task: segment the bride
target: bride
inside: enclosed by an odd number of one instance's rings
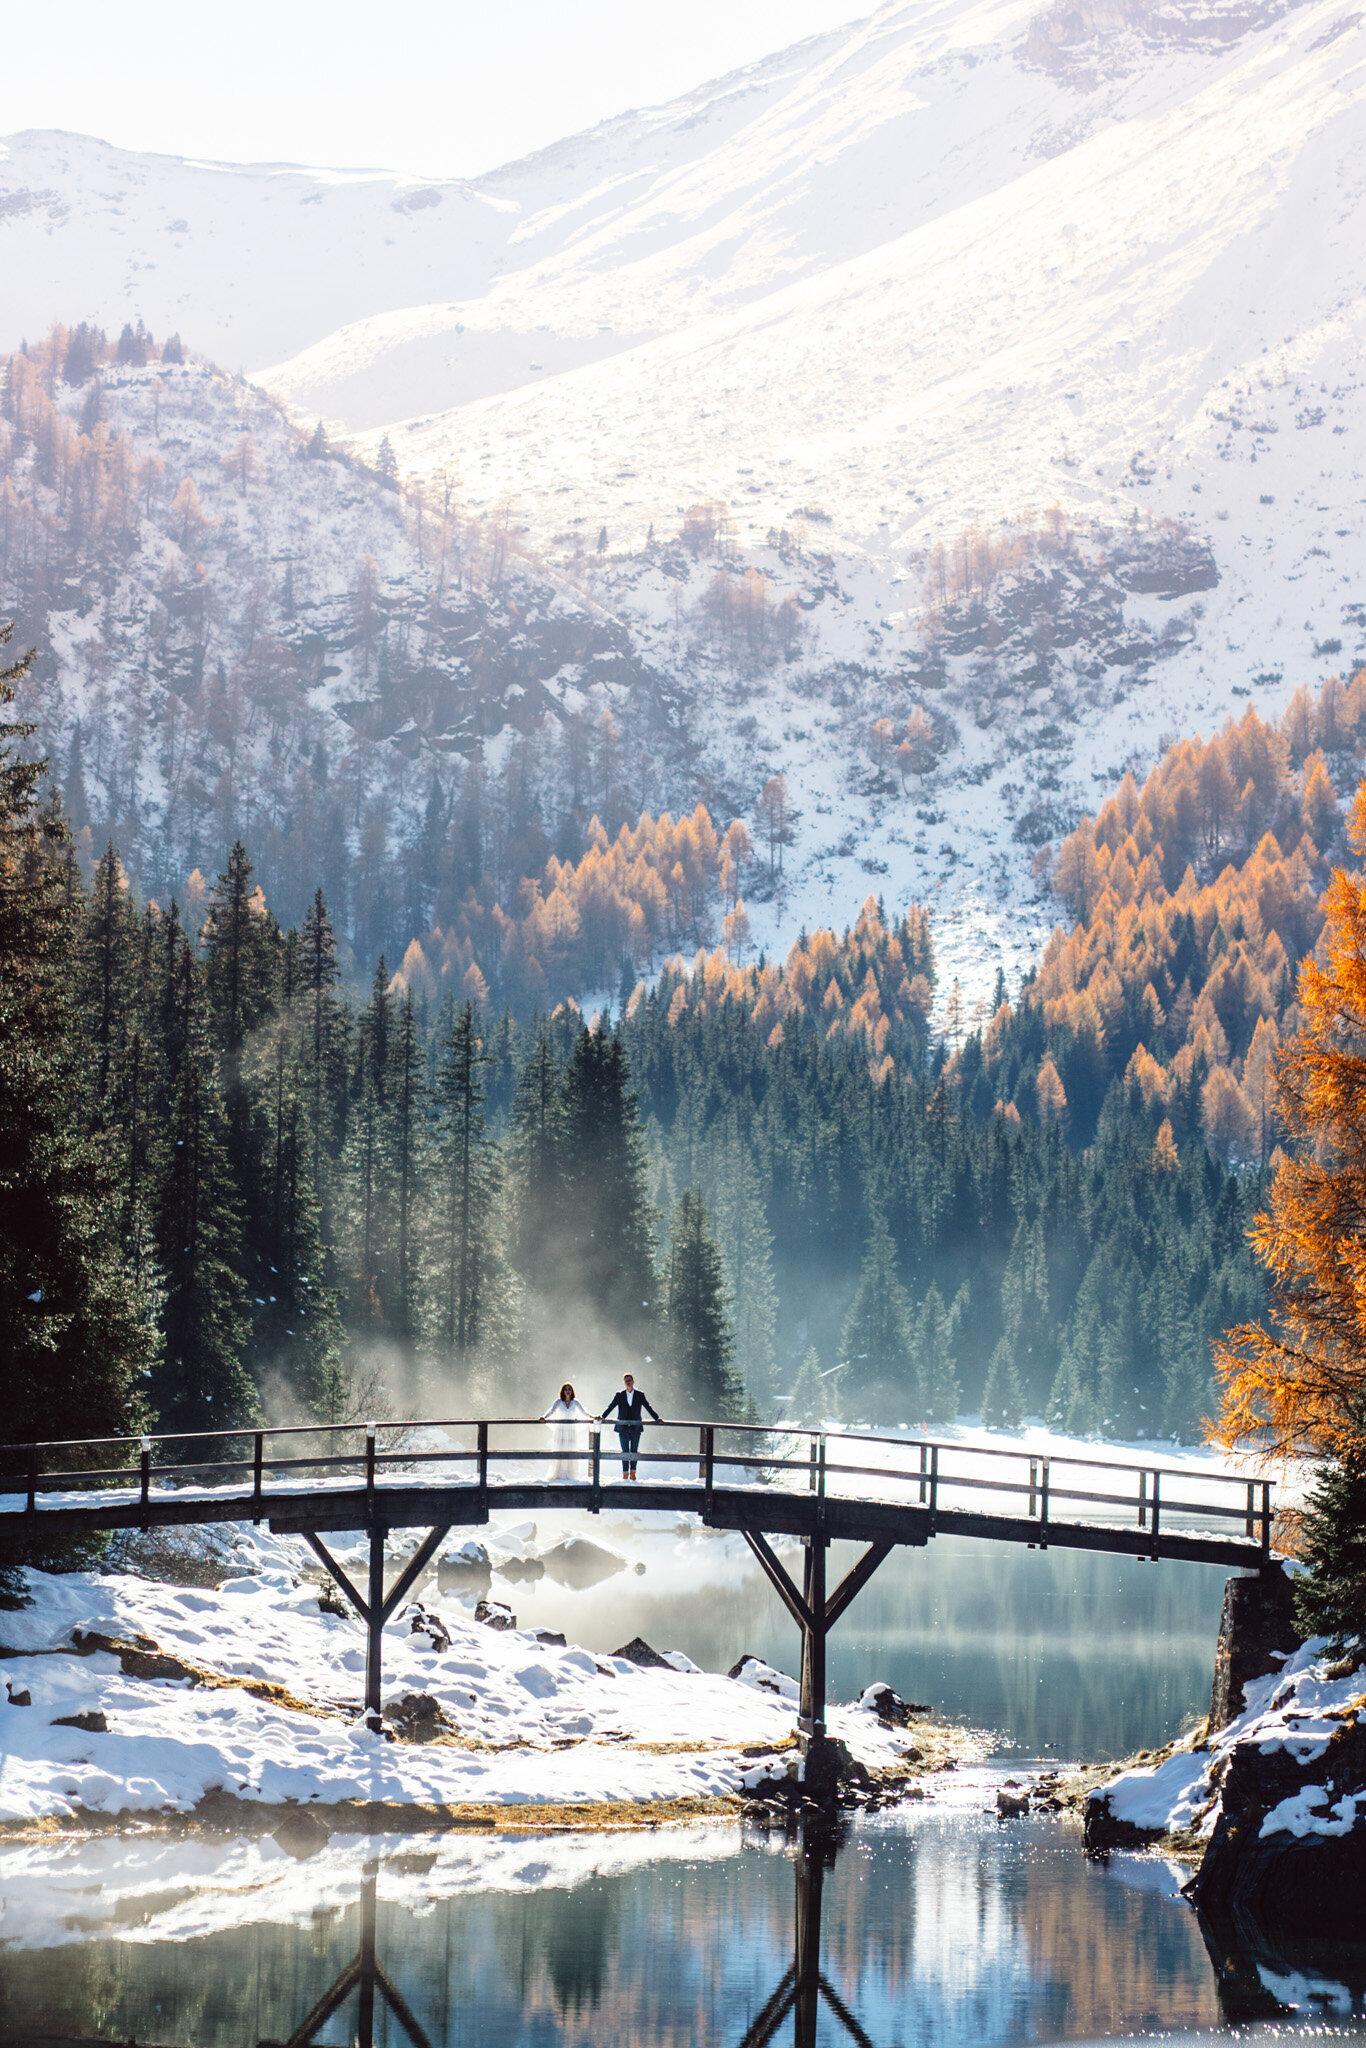
[[[572,1384],[566,1382],[561,1388],[558,1397],[547,1410],[542,1419],[551,1425],[551,1448],[555,1455],[549,1469],[548,1477],[551,1482],[565,1482],[586,1478],[582,1455],[586,1448],[586,1435],[582,1426],[596,1419],[577,1399]],[[580,1453],[577,1459],[569,1454]]]

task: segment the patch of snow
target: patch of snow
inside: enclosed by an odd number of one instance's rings
[[[741,1748],[789,1742],[797,1688],[791,1679],[762,1666],[742,1684],[702,1671],[675,1653],[653,1671],[540,1642],[531,1631],[493,1631],[474,1622],[456,1601],[430,1602],[450,1640],[441,1648],[406,1609],[384,1630],[384,1700],[428,1694],[444,1716],[444,1740],[392,1741],[370,1731],[360,1710],[365,1636],[357,1619],[322,1612],[302,1544],[237,1531],[246,1572],[213,1594],[107,1573],[27,1574],[32,1605],[0,1618],[0,1634],[9,1650],[29,1652],[17,1666],[33,1705],[0,1707],[0,1820],[19,1821],[89,1812],[188,1811],[215,1789],[248,1801],[552,1804],[713,1796],[739,1789]],[[126,1677],[116,1653],[73,1654],[74,1634],[92,1630],[123,1643],[141,1637],[209,1681]],[[894,1761],[907,1743],[851,1708],[834,1707],[831,1727],[870,1763]],[[61,1718],[100,1714],[104,1731],[52,1725]]]

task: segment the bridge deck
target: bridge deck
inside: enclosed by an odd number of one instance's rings
[[[0,1490],[0,1517],[0,1530],[26,1537],[255,1520],[298,1533],[480,1526],[494,1510],[662,1511],[697,1514],[709,1526],[777,1535],[923,1546],[937,1534],[1258,1569],[1268,1561],[1272,1531],[1271,1484],[1213,1472],[922,1439],[785,1430],[780,1435],[730,1424],[667,1424],[650,1434],[668,1448],[638,1452],[643,1482],[616,1482],[613,1453],[596,1429],[565,1480],[539,1423],[517,1420],[352,1426],[233,1433],[222,1437],[161,1439],[159,1457],[149,1439],[0,1449]],[[113,1462],[134,1441],[138,1465]]]
[[[125,1463],[132,1439],[0,1448],[0,1534],[37,1548],[45,1536],[254,1520],[305,1538],[367,1628],[366,1706],[372,1727],[380,1728],[383,1627],[428,1568],[451,1529],[485,1524],[495,1509],[696,1513],[707,1526],[740,1531],[802,1634],[801,1728],[809,1744],[825,1741],[825,1645],[828,1632],[895,1546],[924,1547],[937,1534],[1258,1569],[1271,1560],[1271,1484],[1224,1474],[930,1440],[758,1429],[728,1424],[659,1424],[650,1439],[665,1448],[632,1453],[646,1480],[614,1480],[597,1426],[565,1450],[548,1449],[539,1420],[316,1427],[161,1439],[138,1439],[136,1465]],[[363,1594],[324,1545],[325,1534],[367,1531],[370,1567]],[[391,1586],[386,1586],[385,1543],[391,1531],[415,1528],[428,1532]],[[867,1546],[842,1583],[827,1596],[826,1551],[839,1539]],[[801,1538],[804,1562],[800,1588],[770,1547],[771,1535]]]

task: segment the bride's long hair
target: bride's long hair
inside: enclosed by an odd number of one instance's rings
[[[559,1400],[567,1405],[572,1404],[575,1399],[575,1391],[571,1383],[564,1383],[559,1392]]]

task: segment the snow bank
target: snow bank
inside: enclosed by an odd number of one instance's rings
[[[654,1669],[515,1629],[494,1630],[476,1623],[459,1602],[429,1594],[385,1628],[383,1704],[405,1739],[370,1732],[361,1715],[365,1643],[357,1619],[320,1610],[318,1581],[304,1578],[302,1546],[242,1527],[231,1535],[239,1572],[216,1591],[154,1583],[120,1573],[28,1574],[32,1605],[0,1616],[10,1694],[28,1705],[0,1703],[0,1824],[95,1815],[187,1813],[212,1794],[264,1804],[364,1802],[440,1808],[712,1799],[737,1792],[750,1758],[784,1747],[793,1738],[795,1686],[765,1669],[741,1682],[701,1671],[676,1652]],[[835,1708],[831,1727],[870,1767],[899,1761],[907,1738],[854,1708]],[[947,1736],[960,1753],[972,1750],[967,1737]],[[74,1653],[93,1633],[102,1646]]]

